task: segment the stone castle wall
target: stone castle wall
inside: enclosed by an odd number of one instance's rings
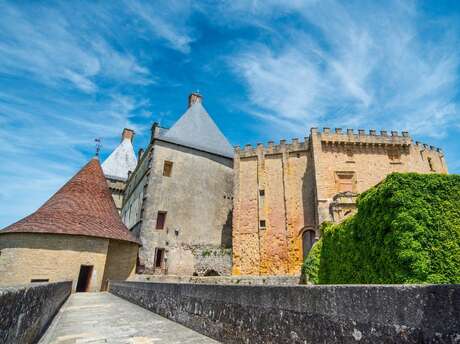
[[[109,242],[103,278],[102,290],[107,290],[107,280],[126,280],[135,274],[136,261],[139,248],[137,244],[119,241],[117,240],[110,240]]]
[[[75,292],[81,265],[93,265],[93,271],[89,291],[95,292],[100,291],[104,280],[104,273],[107,263],[108,267],[105,275],[105,279],[126,279],[134,269],[137,252],[137,245],[129,243],[109,242],[109,239],[70,235],[26,233],[6,233],[0,235],[0,286],[7,286],[31,283],[31,279],[40,280],[46,280],[50,282],[73,281],[72,290]],[[106,260],[108,250],[110,262]]]
[[[318,222],[340,220],[340,216],[334,218],[331,209],[332,198],[341,191],[341,187],[346,184],[341,185],[341,177],[351,177],[351,192],[359,194],[380,182],[391,172],[447,173],[447,168],[442,151],[436,148],[420,144],[414,144],[407,131],[400,133],[393,131],[389,133],[383,131],[378,134],[373,130],[366,132],[360,129],[357,133],[351,130],[344,131],[339,128],[332,132],[328,128],[324,128],[322,132],[313,129],[311,133],[311,145],[314,158],[314,167],[315,173],[318,215]],[[432,164],[431,168],[427,158]]]
[[[311,153],[309,149],[308,141],[300,142],[296,140],[291,145],[281,141],[279,146],[269,142],[268,148],[260,145],[254,148],[247,146],[242,150],[236,149],[235,166],[235,191],[233,237],[233,274],[262,274],[266,275],[275,274],[296,274],[302,257],[302,244],[301,240],[303,229],[312,227],[315,223],[313,206],[314,194],[311,164]]]
[[[155,141],[152,147],[151,159],[143,194],[142,215],[139,234],[143,246],[140,250],[139,259],[144,271],[150,273],[188,275],[206,273],[206,264],[220,274],[230,273],[231,261],[227,255],[213,254],[221,248],[231,247],[231,215],[233,192],[233,177],[232,160],[222,157],[158,140]],[[159,210],[166,213],[164,229],[155,229]],[[164,259],[160,267],[155,266],[156,249],[165,250]],[[163,176],[164,161],[173,162],[171,176]],[[211,251],[212,255],[202,255],[205,250]],[[127,205],[132,200],[126,199]]]
[[[296,138],[290,144],[283,140],[277,145],[270,141],[267,147],[261,144],[254,147],[248,145],[241,149],[237,147],[234,160],[235,172],[233,234],[233,274],[241,275],[299,274],[302,261],[310,245],[307,241],[319,236],[319,225],[325,221],[340,221],[355,211],[356,196],[381,181],[391,172],[448,173],[442,150],[434,147],[413,142],[408,133],[366,131],[359,131],[336,129],[332,132],[326,127],[321,133],[313,127],[310,137],[301,142]],[[304,235],[311,232],[309,239]]]

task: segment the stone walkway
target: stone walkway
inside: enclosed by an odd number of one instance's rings
[[[185,343],[219,343],[179,324],[169,320],[113,295],[108,293],[77,293],[71,295],[61,309],[38,344],[100,344],[104,343],[124,344]]]

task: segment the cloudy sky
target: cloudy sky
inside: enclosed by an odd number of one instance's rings
[[[307,136],[311,126],[398,130],[408,130],[415,139],[444,148],[450,172],[460,173],[460,4],[456,1],[344,1],[314,0],[148,1],[118,1],[6,2],[0,2],[0,228],[33,211],[52,194],[94,154],[94,138],[101,137],[103,141],[102,159],[118,144],[122,128],[129,127],[136,129],[135,150],[148,143],[150,125],[155,120],[168,127],[185,111],[188,93],[198,90],[205,96],[204,105],[233,145]]]

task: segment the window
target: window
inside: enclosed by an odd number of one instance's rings
[[[162,230],[160,229],[164,229],[166,217],[167,212],[165,211],[159,211],[157,215],[156,228],[157,229]]]
[[[262,190],[259,190],[259,206],[262,207],[264,206],[264,200],[265,192],[262,188]]]
[[[339,192],[354,192],[355,179],[355,175],[354,172],[336,172],[336,176],[337,190]]]
[[[392,163],[401,163],[401,154],[399,150],[397,149],[390,149],[392,150],[388,150],[388,156],[391,164]]]
[[[31,279],[31,283],[45,283],[49,282],[49,279]]]
[[[259,223],[259,227],[263,229],[266,228],[266,221],[264,220],[260,220]]]
[[[155,268],[162,268],[164,264],[163,263],[164,259],[164,255],[165,249],[163,248],[156,248],[155,251]]]
[[[169,161],[164,161],[163,176],[170,177],[172,173],[173,162]]]

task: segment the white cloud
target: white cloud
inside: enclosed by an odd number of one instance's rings
[[[143,20],[141,26],[145,26],[149,30],[149,34],[162,39],[166,41],[170,47],[183,53],[190,53],[190,45],[194,40],[191,33],[191,29],[186,23],[188,18],[192,11],[191,1],[185,0],[178,0],[156,1],[151,3],[134,0],[126,0],[125,3],[132,13]]]
[[[458,105],[455,100],[459,74],[460,58],[453,47],[458,44],[458,27],[449,27],[449,21],[427,22],[412,2],[391,2],[381,6],[375,3],[357,6],[355,2],[344,3],[336,1],[288,2],[275,1],[246,3],[237,1],[232,5],[227,3],[230,16],[235,20],[242,17],[241,25],[252,25],[247,19],[248,12],[257,18],[256,23],[262,27],[269,26],[273,19],[287,14],[300,16],[306,29],[299,28],[298,22],[294,25],[287,21],[277,28],[283,35],[276,37],[277,41],[264,45],[248,45],[229,59],[230,65],[248,87],[250,101],[256,108],[255,113],[265,112],[275,125],[285,122],[285,127],[296,128],[291,124],[303,122],[302,131],[306,126],[334,123],[338,126],[345,125],[409,129],[412,133],[436,137],[444,135],[447,128],[459,120]],[[427,28],[434,37],[426,34]]]
[[[0,74],[31,76],[49,85],[56,85],[66,80],[83,92],[91,93],[97,90],[95,78],[101,76],[117,81],[135,84],[147,84],[152,82],[149,70],[141,65],[131,54],[118,52],[97,32],[87,32],[84,28],[86,23],[82,20],[79,26],[71,24],[63,13],[57,10],[32,5],[26,10],[20,9],[3,1],[0,5]]]

